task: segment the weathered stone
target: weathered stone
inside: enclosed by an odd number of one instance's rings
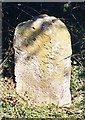
[[[15,70],[16,90],[18,94],[28,101],[29,104],[37,105],[41,105],[51,103],[53,103],[59,106],[63,106],[70,105],[71,103],[70,85],[71,69],[71,62],[70,57],[72,52],[71,49],[71,40],[70,35],[64,23],[60,20],[55,17],[46,15],[42,15],[33,19],[19,24],[16,28],[14,38],[15,59]]]

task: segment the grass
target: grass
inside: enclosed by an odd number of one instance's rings
[[[72,70],[71,86],[72,102],[72,106],[68,108],[64,107],[60,108],[53,104],[49,104],[46,106],[39,107],[37,106],[33,107],[28,105],[27,102],[22,99],[16,92],[14,83],[10,80],[6,78],[1,78],[0,83],[0,118],[1,120],[5,120],[6,118],[10,119],[11,118],[15,118],[15,120],[19,118],[23,118],[23,120],[24,120],[24,118],[30,119],[33,118],[50,118],[60,118],[64,119],[72,118],[72,120],[77,118],[79,120],[84,120],[85,118],[84,111],[85,107],[84,100],[84,87],[82,78],[78,76],[81,74],[82,68],[78,66],[79,67],[73,67]]]

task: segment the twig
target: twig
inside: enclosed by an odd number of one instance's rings
[[[73,54],[71,57],[75,59],[81,66],[83,64],[77,59],[76,58]]]
[[[0,64],[0,68],[1,70],[3,66],[7,61],[9,57],[10,56],[7,56],[4,61]]]

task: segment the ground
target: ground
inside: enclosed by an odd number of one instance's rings
[[[7,117],[8,119],[9,120],[11,119],[9,118],[15,118],[15,120],[17,120],[17,118],[29,118],[27,119],[32,118],[62,118],[62,120],[65,118],[65,120],[68,120],[68,118],[80,120],[84,120],[85,118],[84,111],[85,107],[84,102],[84,97],[83,97],[85,92],[84,91],[84,87],[83,89],[84,85],[82,83],[81,79],[78,80],[77,77],[78,77],[77,73],[78,68],[77,68],[73,69],[73,71],[74,73],[74,70],[77,69],[74,77],[74,74],[72,74],[71,82],[72,101],[72,103],[71,107],[68,108],[64,107],[61,108],[56,106],[57,105],[52,104],[48,104],[47,106],[40,107],[34,106],[36,107],[29,106],[26,101],[25,101],[18,95],[17,95],[16,91],[16,87],[14,83],[13,84],[12,80],[5,77],[6,78],[1,78],[0,83],[0,119],[2,120],[6,120]],[[76,81],[74,83],[72,80],[74,80]],[[75,77],[76,78],[75,79],[73,78]]]

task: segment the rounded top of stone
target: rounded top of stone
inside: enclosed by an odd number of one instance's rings
[[[14,39],[14,45],[16,45],[20,48],[22,49],[23,47],[28,51],[33,50],[34,52],[34,46],[39,49],[41,49],[40,43],[43,43],[43,41],[49,42],[50,45],[50,43],[49,41],[53,41],[55,42],[51,42],[53,44],[55,44],[56,41],[61,41],[61,46],[60,44],[61,49],[63,50],[63,48],[67,49],[67,46],[69,49],[70,43],[70,35],[68,31],[66,26],[65,25],[60,19],[53,16],[49,16],[45,14],[41,14],[43,15],[40,15],[31,20],[26,21],[19,24],[18,25],[15,30]],[[69,52],[68,50],[64,56],[66,57],[69,53]],[[57,49],[56,44],[55,49],[55,50]],[[63,53],[63,51],[61,53],[62,55]],[[61,47],[62,45],[63,47]]]
[[[53,16],[50,16],[46,14],[42,14],[38,16],[37,16],[30,20],[22,22],[19,24],[17,26],[15,30],[15,34],[13,34],[17,37],[18,36],[19,38],[19,35],[21,40],[21,36],[26,36],[24,37],[28,36],[28,35],[30,31],[30,35],[33,31],[34,32],[36,33],[36,31],[40,31],[41,29],[42,33],[45,29],[45,31],[51,28],[51,26],[54,26],[60,29],[61,28],[67,29],[66,28],[65,24],[60,20],[60,19]]]
[[[46,14],[42,14],[33,18],[34,21],[38,19],[42,19],[46,20],[49,19],[47,20],[52,19],[59,19],[53,16],[50,16]]]

